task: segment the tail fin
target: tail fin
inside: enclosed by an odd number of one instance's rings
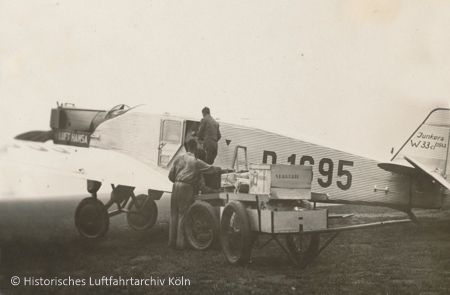
[[[404,156],[416,159],[445,177],[450,174],[450,151],[449,147],[450,141],[450,108],[438,108],[431,111],[425,119],[403,145],[399,151],[394,155],[391,161],[396,162],[404,162]]]

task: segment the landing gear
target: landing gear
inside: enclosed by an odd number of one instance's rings
[[[108,229],[109,225],[109,218],[123,213],[127,213],[127,221],[130,227],[136,230],[145,230],[151,228],[156,223],[158,212],[155,200],[157,200],[162,196],[162,192],[156,191],[149,191],[150,196],[143,194],[135,196],[133,187],[119,185],[117,186],[112,185],[112,189],[110,200],[104,205],[97,197],[97,192],[102,184],[98,181],[88,180],[87,185],[88,192],[91,193],[91,197],[86,198],[81,201],[77,207],[75,214],[75,224],[77,229],[81,236],[91,239],[95,239],[104,236]],[[112,205],[116,205],[117,209],[107,211]]]
[[[142,194],[132,199],[128,206],[127,219],[128,225],[135,230],[139,231],[148,229],[154,226],[156,222],[158,214],[158,210],[155,201],[145,194]]]
[[[82,200],[77,207],[75,213],[75,224],[77,229],[81,236],[86,237],[84,238],[94,239],[102,237],[107,232],[109,225],[109,218],[108,213],[104,205],[101,201],[93,197],[89,197]]]

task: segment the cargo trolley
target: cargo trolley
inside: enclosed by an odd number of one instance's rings
[[[393,224],[411,222],[411,218],[335,227],[330,226],[329,220],[337,218],[350,218],[352,214],[331,215],[326,208],[317,207],[316,203],[324,200],[327,196],[323,194],[316,194],[311,192],[312,170],[311,166],[287,165],[275,165],[260,164],[250,165],[247,173],[230,173],[222,175],[221,191],[212,193],[197,195],[196,200],[189,208],[185,220],[184,228],[187,241],[190,246],[198,250],[204,250],[220,242],[221,247],[227,261],[234,265],[247,265],[251,260],[251,251],[264,247],[271,242],[275,242],[289,258],[293,264],[305,267],[310,263],[343,231]],[[264,242],[260,242],[261,235],[269,237]],[[325,239],[320,237],[327,233],[332,233]]]

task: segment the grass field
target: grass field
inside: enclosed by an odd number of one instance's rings
[[[252,253],[252,263],[247,267],[237,267],[228,265],[219,249],[213,249],[203,252],[191,250],[179,251],[167,249],[167,230],[168,204],[167,200],[160,202],[159,224],[149,231],[137,232],[128,228],[124,216],[114,217],[106,237],[97,241],[89,241],[79,237],[73,225],[73,212],[80,197],[75,197],[62,201],[42,201],[38,202],[2,203],[0,207],[0,241],[1,245],[0,270],[0,294],[7,294],[186,294],[392,294],[450,294],[450,215],[446,212],[419,211],[421,226],[406,224],[341,233],[339,237],[306,269],[300,269],[290,264],[283,252],[274,244]],[[70,286],[49,287],[11,286],[11,276],[28,277],[89,279],[110,276],[126,278],[154,278],[183,277],[191,280],[189,286],[150,286],[82,286],[78,287]],[[385,209],[350,206],[340,206],[329,209],[336,212],[357,213],[351,222],[370,222],[393,217],[401,217],[398,213]]]

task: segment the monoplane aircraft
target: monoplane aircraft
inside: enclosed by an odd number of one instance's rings
[[[98,238],[107,232],[110,217],[122,213],[127,214],[129,224],[136,229],[147,229],[155,224],[157,217],[157,206],[155,201],[159,200],[164,192],[171,192],[171,186],[167,175],[175,157],[185,151],[183,143],[199,126],[199,120],[167,114],[153,114],[151,107],[119,105],[108,111],[77,108],[62,104],[51,110],[51,132],[33,131],[19,135],[15,141],[2,149],[2,156],[19,164],[24,164],[87,180],[87,189],[91,196],[82,200],[76,209],[75,223],[80,235],[90,238]],[[249,163],[289,164],[312,166],[312,198],[314,202],[388,206],[405,212],[414,218],[411,208],[441,208],[450,203],[450,148],[450,109],[438,108],[431,111],[395,154],[389,162],[384,163],[328,147],[254,128],[220,122],[222,138],[219,142],[218,156],[214,164],[230,171],[246,171]],[[96,198],[100,185],[112,185],[111,200],[105,204]],[[134,192],[136,188],[148,190],[148,194],[135,196]],[[54,144],[43,143],[50,139]]]

